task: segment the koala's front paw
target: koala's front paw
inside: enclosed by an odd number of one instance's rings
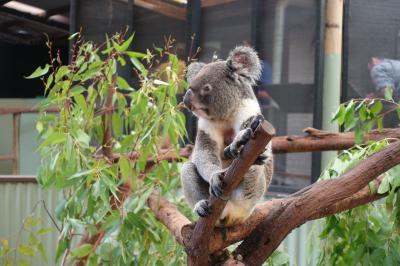
[[[223,180],[225,172],[225,170],[221,170],[212,174],[211,178],[210,179],[210,194],[216,197],[221,198],[222,198],[223,192]]]
[[[209,205],[209,201],[205,199],[197,202],[194,207],[193,211],[199,215],[201,217],[205,217],[210,215],[212,211],[212,209]]]
[[[224,157],[228,159],[233,159],[238,157],[241,151],[245,144],[249,141],[252,136],[252,131],[249,127],[245,129],[240,131],[234,139],[231,144],[224,149]]]

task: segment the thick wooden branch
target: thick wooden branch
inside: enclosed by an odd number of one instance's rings
[[[308,135],[304,136],[282,136],[273,138],[272,142],[273,152],[276,153],[284,153],[307,152],[349,149],[355,145],[355,139],[354,132],[336,133],[328,132],[309,127],[302,130]],[[368,141],[378,141],[387,138],[400,139],[400,128],[388,128],[380,132],[377,130],[373,130],[364,136],[364,144]]]
[[[244,147],[240,155],[240,157],[234,160],[226,172],[224,179],[223,197],[228,198],[231,193],[239,184],[242,180],[243,176],[254,162],[257,157],[264,149],[275,133],[274,127],[264,120],[254,132],[254,136]],[[212,214],[205,218],[200,218],[196,224],[187,249],[188,253],[188,264],[203,266],[208,265],[208,245],[210,241],[212,231],[216,223],[226,204],[226,201],[211,196],[209,200],[212,210]]]
[[[400,141],[396,141],[380,151],[360,163],[352,169],[340,177],[335,179],[322,181],[315,184],[303,193],[293,198],[284,200],[281,205],[273,209],[268,215],[256,228],[241,244],[234,253],[241,256],[245,265],[261,265],[265,260],[278,246],[290,231],[307,221],[325,216],[330,213],[344,210],[346,205],[351,208],[369,201],[366,199],[360,200],[363,191],[370,181],[400,163]],[[372,196],[367,195],[371,201],[379,197]]]
[[[176,206],[167,200],[163,198],[157,193],[153,192],[148,199],[147,203],[149,208],[152,210],[158,220],[162,222],[173,235],[179,243],[183,245],[187,245],[187,239],[185,240],[181,230],[191,223],[190,220],[187,218],[177,210]]]
[[[257,206],[255,210],[249,218],[242,224],[228,228],[224,232],[219,228],[215,228],[211,236],[209,244],[209,252],[214,253],[246,238],[271,212],[271,210],[281,205],[285,202],[292,201],[296,201],[297,196],[290,196],[283,199],[275,199],[267,201]],[[188,219],[176,209],[175,205],[156,194],[152,194],[148,201],[149,206],[155,214],[156,218],[167,227],[181,245],[188,246],[195,224],[190,223]],[[379,176],[375,181],[375,193],[371,193],[369,186],[366,186],[361,190],[353,195],[338,202],[309,218],[311,220],[317,219],[345,211],[364,204],[372,202],[386,196],[386,194],[378,194],[376,193],[383,176]]]

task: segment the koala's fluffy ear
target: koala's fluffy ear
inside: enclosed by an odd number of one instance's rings
[[[254,84],[258,80],[261,74],[261,66],[260,61],[256,52],[252,48],[245,46],[239,46],[231,51],[227,59],[227,65],[229,69],[238,74],[244,76],[248,77]]]
[[[205,65],[205,63],[195,62],[194,62],[190,64],[187,69],[186,74],[187,81],[190,83],[197,74]]]

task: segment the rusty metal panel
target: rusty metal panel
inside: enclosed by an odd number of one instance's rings
[[[36,228],[43,227],[50,227],[54,228],[54,231],[41,237],[40,239],[44,246],[49,260],[45,263],[38,253],[32,260],[28,257],[23,257],[33,266],[55,265],[54,258],[57,245],[57,237],[58,233],[46,212],[41,201],[44,201],[50,213],[54,216],[54,212],[57,202],[62,196],[61,192],[42,190],[37,184],[30,182],[0,182],[0,239],[9,239],[11,247],[15,246],[20,231],[23,223],[23,219],[32,213],[36,205],[36,210],[34,213],[41,218],[41,224]],[[26,243],[28,235],[27,233],[22,233],[20,239]]]

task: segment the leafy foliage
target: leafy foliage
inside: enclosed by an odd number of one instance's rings
[[[351,210],[322,219],[321,225],[322,229],[319,237],[322,241],[318,243],[321,247],[318,265],[380,265],[400,265],[400,259],[400,204],[400,166],[396,166],[384,174],[384,178],[377,189],[372,181],[370,187],[371,193],[387,194],[387,199],[355,208]],[[392,112],[399,113],[400,105],[393,100],[391,91],[387,90],[385,95],[386,99],[371,99],[353,100],[340,106],[333,119],[338,121],[347,130],[355,129],[356,142],[361,143],[364,135],[377,125],[378,129],[383,129],[383,118]],[[338,177],[353,167],[358,163],[389,144],[389,139],[376,142],[371,142],[365,145],[358,145],[349,150],[343,152],[332,161],[321,175],[320,179],[326,179]]]
[[[275,250],[263,265],[266,266],[286,266],[290,265],[289,262],[289,256],[287,252],[285,250],[278,248],[279,249]]]
[[[110,38],[103,44],[97,45],[91,42],[83,42],[79,34],[71,37],[76,39],[71,63],[65,66],[53,58],[50,67],[39,68],[30,77],[48,75],[42,78],[46,92],[46,99],[41,102],[40,107],[43,111],[36,126],[42,140],[39,149],[43,157],[38,176],[38,183],[45,188],[54,188],[64,191],[65,198],[56,207],[56,215],[62,226],[56,258],[59,262],[62,257],[68,257],[68,264],[79,258],[87,258],[87,265],[179,265],[184,261],[183,250],[157,221],[146,206],[147,199],[154,189],[175,202],[180,203],[181,198],[177,196],[176,190],[179,184],[178,166],[176,162],[157,161],[157,157],[161,154],[162,143],[169,139],[171,151],[177,151],[180,141],[185,133],[185,116],[178,110],[176,96],[179,86],[184,87],[178,59],[170,50],[171,43],[167,43],[165,49],[158,49],[157,54],[129,51],[134,36],[124,40],[124,34],[118,34]],[[118,74],[118,70],[129,65],[130,60],[139,81],[137,86],[132,85],[123,77]],[[95,243],[76,244],[84,231],[91,235],[101,235]],[[44,110],[52,105],[59,109],[59,115],[48,113]],[[158,62],[167,61],[166,68],[157,68]],[[158,162],[151,166],[147,163],[149,157]],[[126,194],[127,189],[132,191]]]
[[[51,228],[41,227],[41,218],[33,213],[24,218],[22,222],[21,228],[16,239],[15,246],[11,246],[9,239],[0,239],[0,264],[5,266],[18,265],[22,266],[29,265],[29,260],[35,257],[39,256],[43,261],[47,262],[48,258],[46,253],[44,244],[40,240],[41,236],[46,235],[54,230]]]

